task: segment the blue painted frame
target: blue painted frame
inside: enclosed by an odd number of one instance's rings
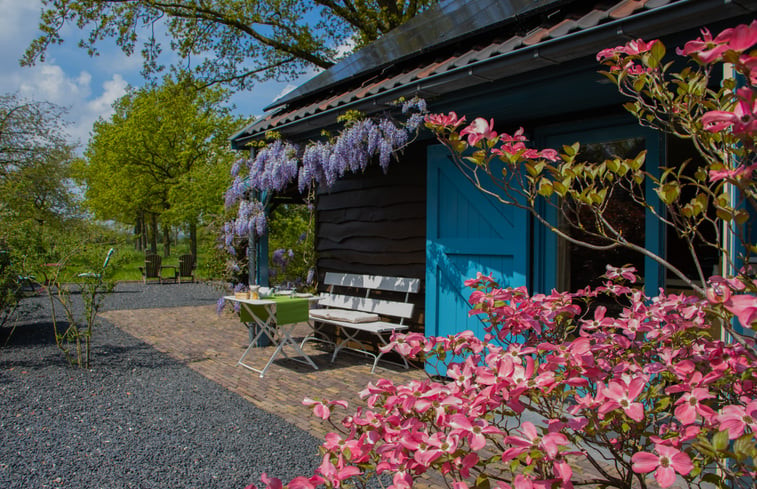
[[[611,117],[591,120],[586,122],[542,127],[534,131],[534,140],[539,148],[551,147],[560,150],[563,145],[578,142],[586,144],[629,138],[644,138],[647,151],[646,166],[654,176],[659,174],[659,167],[666,164],[664,135],[657,131],[643,127],[627,117]],[[534,257],[531,287],[534,291],[548,292],[557,286],[558,255],[557,236],[540,224],[535,223],[533,237]],[[665,256],[665,234],[664,225],[647,209],[645,223],[646,248],[659,256]],[[652,296],[657,295],[659,287],[663,287],[665,283],[665,272],[663,266],[651,258],[645,256],[645,294]],[[655,193],[653,183],[647,178],[645,189],[647,201],[660,215],[664,215],[664,206]],[[557,223],[557,216],[554,209],[542,203],[541,211],[551,223]]]

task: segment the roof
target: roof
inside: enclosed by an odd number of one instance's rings
[[[460,0],[447,0],[439,3],[346,58],[330,69],[325,71],[272,103],[265,110],[292,103],[301,98],[309,96],[354,78],[368,71],[375,71],[431,50],[440,48],[463,38],[510,23],[523,16],[535,13],[547,7],[555,7],[569,0],[470,0],[461,2]]]
[[[507,9],[503,8],[484,26],[477,24],[463,34],[459,30],[424,47],[415,47],[413,52],[396,51],[396,60],[387,66],[386,59],[374,56],[387,43],[399,44],[399,37],[411,37],[427,28],[429,19],[439,19],[441,14],[457,20],[464,18],[461,9],[452,9],[451,2],[440,4],[440,8],[423,12],[387,41],[380,40],[319,75],[276,103],[277,108],[232,136],[232,145],[237,148],[271,130],[279,130],[292,137],[325,127],[347,109],[357,109],[369,113],[385,108],[387,104],[401,96],[414,95],[431,98],[480,84],[595,54],[601,49],[638,37],[653,38],[702,26],[702,19],[712,22],[754,13],[757,9],[757,0],[743,0],[738,3],[719,0],[610,0],[603,3],[580,1],[536,1],[539,7],[502,19]],[[494,4],[506,3],[516,12],[514,1],[476,0],[474,9],[464,15],[482,16],[481,10]]]

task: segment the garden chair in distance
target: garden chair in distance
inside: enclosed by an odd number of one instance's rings
[[[194,271],[196,267],[196,261],[194,255],[190,254],[184,254],[179,257],[179,265],[177,274],[178,282],[181,283],[182,277],[189,277],[193,283],[194,281]]]
[[[140,272],[142,273],[143,281],[146,284],[149,279],[157,279],[162,284],[161,269],[161,264],[162,260],[160,255],[154,254],[147,254],[145,257],[145,266],[139,268]]]

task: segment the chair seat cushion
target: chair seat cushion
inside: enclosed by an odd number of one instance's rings
[[[380,317],[376,314],[358,311],[337,309],[310,309],[310,317],[316,318],[354,323],[364,323],[378,321]]]

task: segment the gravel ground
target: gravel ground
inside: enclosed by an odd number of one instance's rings
[[[55,346],[47,297],[26,299],[25,314],[6,346],[0,349],[0,488],[74,488],[78,489],[159,488],[244,488],[247,484],[258,483],[263,472],[283,478],[310,474],[318,462],[318,441],[309,434],[258,408],[103,320],[93,338],[93,369],[79,370],[69,367]],[[105,309],[118,309],[213,304],[220,295],[220,288],[201,284],[175,284],[149,285],[120,283],[107,300]],[[0,328],[0,344],[4,344],[10,328]]]

